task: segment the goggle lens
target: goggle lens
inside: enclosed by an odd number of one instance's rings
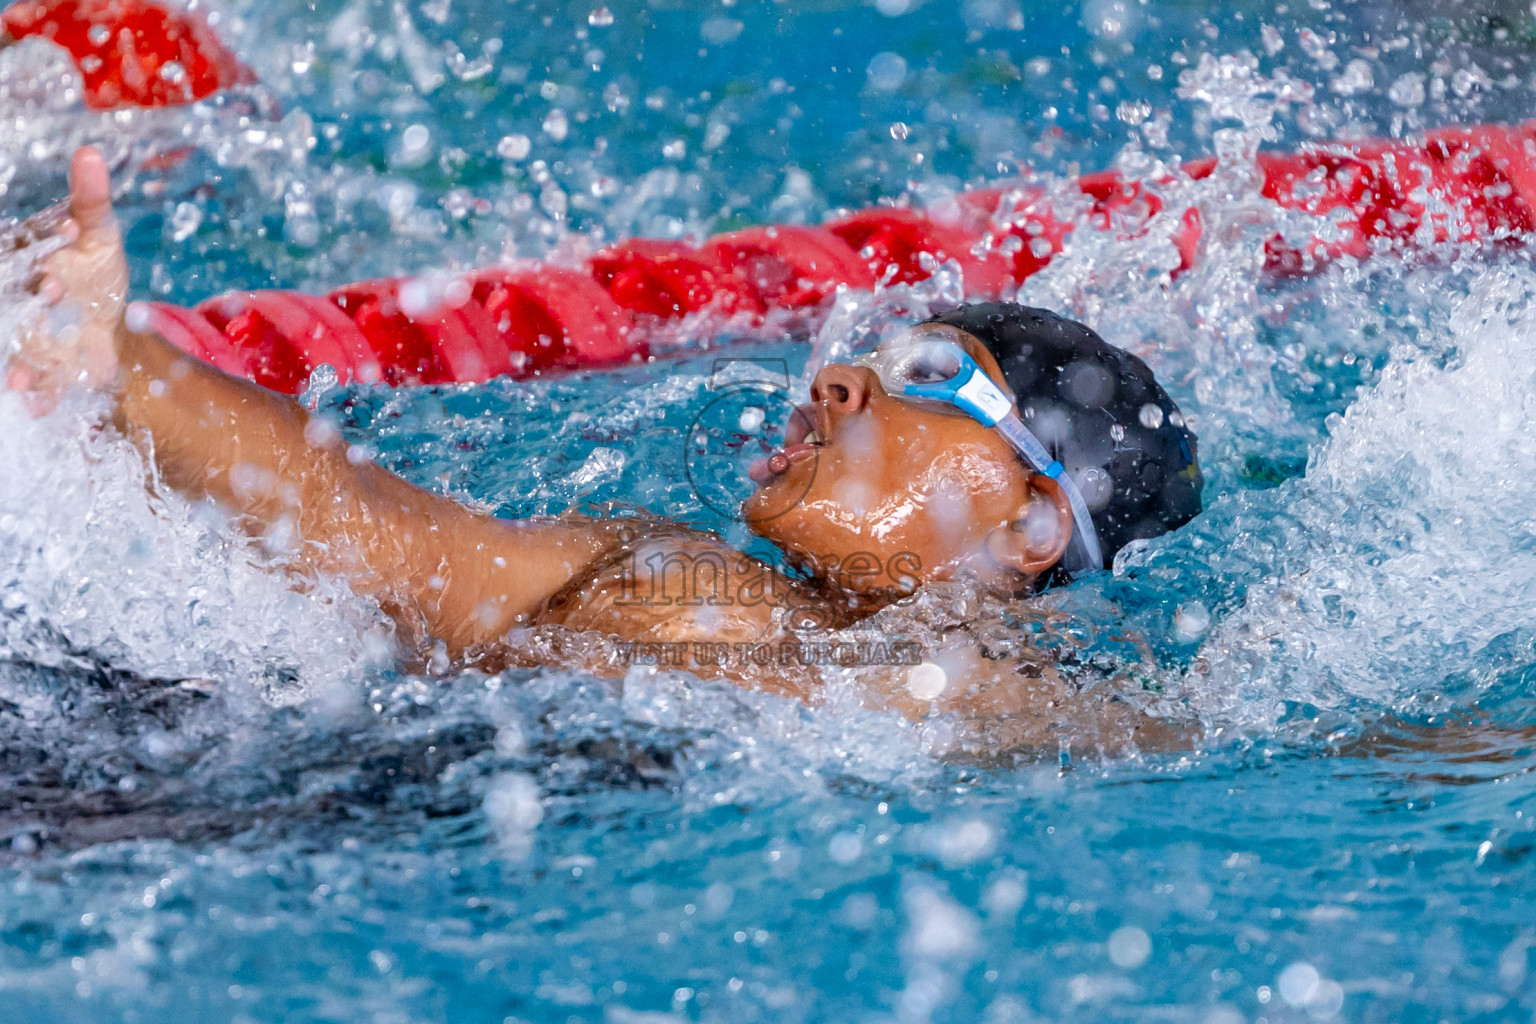
[[[878,350],[856,358],[853,363],[871,369],[877,374],[886,392],[894,397],[902,397],[906,387],[939,384],[952,380],[961,373],[964,367],[965,355],[963,349],[951,342],[934,340],[930,341],[917,340],[909,344]]]
[[[900,352],[889,372],[891,382],[901,386],[938,384],[953,379],[963,369],[960,354],[953,345],[941,342],[919,344]]]

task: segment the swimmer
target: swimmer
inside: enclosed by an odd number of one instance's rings
[[[69,216],[50,228],[38,217],[32,231],[55,234],[65,245],[47,258],[32,285],[54,308],[10,361],[7,383],[41,415],[72,387],[110,395],[112,424],[152,461],[164,486],[223,506],[299,574],[340,576],[394,620],[406,659],[486,669],[553,661],[615,674],[614,650],[649,651],[660,661],[812,703],[824,697],[821,672],[798,657],[735,658],[734,653],[805,645],[818,631],[852,628],[927,585],[947,583],[1012,602],[1059,576],[1105,569],[1125,543],[1174,529],[1199,513],[1202,482],[1192,432],[1144,363],[1071,320],[1007,302],[965,306],[922,323],[853,363],[824,366],[788,427],[785,446],[751,471],[757,487],[744,509],[755,532],[780,547],[807,578],[793,580],[708,534],[667,523],[565,516],[513,522],[480,514],[408,483],[351,451],[333,426],[288,398],[222,372],[157,337],[128,297],[127,265],[102,156],[88,147],[73,157]],[[1187,723],[1154,719],[1098,690],[1082,691],[1039,658],[1000,658],[972,637],[948,637],[944,655],[858,673],[863,703],[918,718],[941,713],[975,726],[971,750],[1078,748],[1111,752],[1179,746],[1193,737]],[[551,640],[607,637],[607,662],[588,645]]]

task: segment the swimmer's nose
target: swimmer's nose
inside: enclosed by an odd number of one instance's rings
[[[824,403],[829,409],[845,412],[857,412],[865,407],[872,389],[878,386],[878,378],[871,369],[841,364],[829,364],[821,369],[814,378],[810,392],[813,402]]]

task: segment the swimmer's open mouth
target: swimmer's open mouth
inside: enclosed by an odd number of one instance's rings
[[[784,473],[795,463],[815,457],[816,450],[828,444],[828,426],[825,411],[819,404],[797,406],[787,422],[783,447],[765,458],[755,460],[749,468],[749,477],[756,483],[763,484]]]

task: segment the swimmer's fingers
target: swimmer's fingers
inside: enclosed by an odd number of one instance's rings
[[[56,305],[65,295],[64,285],[46,264],[34,267],[22,284],[27,293],[40,296],[50,305]]]
[[[64,298],[65,290],[61,282],[53,275],[45,271],[38,271],[33,273],[26,283],[26,290],[30,293],[39,296],[51,306],[56,305]]]
[[[66,296],[76,301],[87,316],[101,319],[104,324],[116,322],[123,315],[128,289],[128,271],[120,235],[114,219],[104,222],[97,220],[97,228],[91,229],[72,216],[59,226],[59,235],[68,243],[52,252],[39,262],[40,277],[35,283],[40,294],[54,303]]]
[[[45,415],[55,407],[57,402],[56,397],[46,391],[35,388],[35,378],[31,368],[19,366],[9,369],[6,380],[6,385],[8,389],[19,393],[29,414],[35,418]]]
[[[78,225],[84,239],[107,231],[116,236],[117,224],[111,201],[110,176],[104,159],[94,147],[86,146],[76,151],[72,160],[70,175],[70,216]]]
[[[29,413],[35,417],[46,414],[56,406],[58,397],[67,384],[66,374],[59,358],[58,341],[45,330],[35,329],[23,333],[19,347],[6,369],[6,385],[8,389],[20,393]]]
[[[72,292],[65,281],[46,273],[37,284],[37,292],[49,307],[23,332],[6,368],[6,385],[28,396],[28,407],[38,414],[52,408],[60,394],[77,387],[95,390],[109,386],[116,376],[118,366],[115,337],[121,315],[121,304]]]
[[[115,249],[87,248],[76,244],[57,250],[40,261],[34,275],[27,282],[28,290],[36,294],[47,294],[42,291],[50,282],[91,310],[109,308],[120,314],[127,292],[127,274],[125,261]]]

